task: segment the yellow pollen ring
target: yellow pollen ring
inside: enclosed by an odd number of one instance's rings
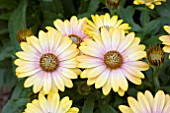
[[[111,51],[107,52],[104,56],[104,62],[108,68],[115,69],[120,68],[123,63],[123,59],[122,55],[118,52],[113,50],[114,51]]]
[[[56,70],[56,69],[58,66],[58,60],[56,56],[54,54],[50,53],[45,53],[47,54],[43,54],[40,59],[40,66],[43,70],[47,72],[51,72],[55,70]]]

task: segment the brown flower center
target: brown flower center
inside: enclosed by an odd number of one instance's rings
[[[110,26],[106,25],[102,26],[99,28],[100,33],[101,32],[101,28],[105,27],[108,31],[110,28]]]
[[[45,53],[47,54],[43,54],[40,59],[40,66],[43,70],[47,72],[51,72],[55,70],[58,66],[58,59],[57,58],[54,54],[50,53]]]
[[[80,45],[81,41],[82,41],[80,37],[74,34],[73,34],[69,35],[69,36],[73,43],[77,44],[75,45]]]
[[[123,63],[123,59],[122,55],[118,52],[113,50],[114,51],[111,51],[107,52],[104,56],[104,62],[106,65],[108,67],[112,69],[115,69],[120,68]]]

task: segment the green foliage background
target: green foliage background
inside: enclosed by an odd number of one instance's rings
[[[15,52],[21,50],[18,42],[16,36],[19,30],[24,28],[28,28],[32,30],[35,36],[40,29],[45,30],[45,26],[53,26],[53,21],[58,18],[63,19],[61,20],[68,19],[73,15],[75,15],[79,18],[84,17],[91,19],[91,14],[104,14],[107,12],[113,15],[117,15],[132,27],[131,31],[135,32],[137,37],[138,35],[141,39],[141,43],[145,44],[147,48],[151,45],[162,44],[157,38],[162,35],[167,34],[162,27],[165,25],[170,25],[170,0],[167,0],[167,2],[160,6],[156,6],[154,10],[149,9],[143,5],[138,5],[140,6],[133,5],[133,0],[120,0],[120,3],[117,8],[113,9],[106,7],[105,0],[0,0],[0,88],[5,84],[12,89],[12,93],[10,99],[6,105],[3,109],[2,113],[21,113],[26,107],[26,103],[30,102],[35,98],[37,98],[37,94],[32,94],[32,88],[24,88],[23,85],[25,79],[18,79],[15,74],[15,66],[13,62],[16,59]],[[93,85],[90,87],[91,91],[86,95],[81,94],[78,87],[81,85],[80,84],[86,80],[79,79],[74,80],[74,87],[71,89],[66,89],[65,93],[60,91],[61,97],[68,95],[73,101],[73,105],[79,108],[81,113],[119,113],[118,105],[123,104],[127,104],[127,97],[130,96],[136,97],[136,93],[139,91],[143,92],[148,89],[154,94],[159,89],[163,89],[166,93],[170,93],[170,61],[167,54],[165,54],[165,60],[163,65],[156,70],[157,78],[153,78],[153,69],[152,67],[147,71],[143,73],[147,76],[142,81],[142,85],[138,86],[134,85],[129,82],[129,88],[124,97],[121,97],[117,94],[112,91],[108,96],[104,96],[101,91],[101,89],[96,90]],[[147,61],[145,58],[144,60],[146,63]]]

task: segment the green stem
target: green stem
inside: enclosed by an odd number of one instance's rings
[[[156,92],[159,88],[160,89],[159,77],[158,76],[157,72],[158,68],[157,67],[153,67],[153,79]]]
[[[145,27],[146,23],[146,18],[147,12],[146,7],[145,5],[144,16],[144,24],[143,24]]]

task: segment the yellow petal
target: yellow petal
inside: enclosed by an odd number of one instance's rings
[[[110,75],[110,69],[106,69],[102,72],[104,73],[101,73],[101,76],[100,74],[96,80],[95,84],[95,88],[101,88],[107,81]]]
[[[108,79],[102,88],[102,91],[104,95],[108,95],[110,93],[111,87],[111,80],[110,75]]]
[[[124,113],[133,113],[133,111],[131,110],[132,109],[124,105],[119,105],[118,107],[121,112]]]
[[[76,107],[73,107],[69,109],[66,113],[78,113],[79,111],[80,110]]]
[[[68,99],[70,98],[67,96],[63,98],[62,98],[60,102],[59,107],[57,111],[57,113],[64,113],[69,110],[72,104],[72,101]]]
[[[164,28],[166,32],[170,34],[170,26],[166,25],[165,24]]]
[[[44,82],[43,89],[46,95],[47,94],[50,92],[52,84],[51,73],[47,72],[46,73],[44,77]]]
[[[132,97],[128,97],[128,102],[130,107],[134,113],[139,113],[141,110],[139,105],[137,101]]]
[[[124,96],[125,92],[121,89],[119,88],[118,92],[119,96]]]
[[[48,104],[46,98],[43,96],[45,95],[39,94],[39,102],[41,107],[44,113],[45,111],[47,113],[48,111],[47,112],[48,108]]]
[[[138,92],[137,95],[138,101],[142,112],[147,113],[148,113],[152,112],[152,108],[149,103],[147,99],[143,94],[144,93]]]
[[[114,92],[118,92],[119,88],[118,77],[120,75],[117,74],[117,70],[112,70],[110,76],[111,76],[110,80],[111,78],[111,85],[114,91]]]
[[[148,5],[147,5],[150,9],[154,9],[155,6],[152,4]]]
[[[162,3],[158,1],[158,2],[153,3],[156,5],[161,5]]]
[[[170,46],[164,46],[163,49],[165,52],[170,53]]]
[[[59,76],[64,76],[58,72],[57,74],[57,72],[53,72],[52,75],[53,80],[56,86],[60,91],[64,92],[65,89],[63,79]]]
[[[156,93],[153,103],[153,107],[152,111],[156,113],[158,113],[162,112],[165,102],[165,95],[163,91],[161,90],[160,90]]]

